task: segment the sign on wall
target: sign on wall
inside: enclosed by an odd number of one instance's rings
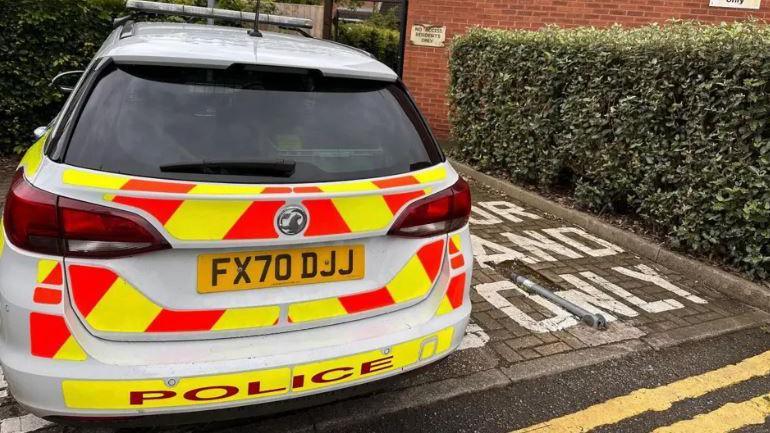
[[[714,7],[730,8],[739,9],[759,9],[761,0],[709,0],[709,6]]]
[[[446,37],[446,26],[438,26],[426,24],[418,24],[412,26],[411,35],[410,39],[413,44],[419,46],[439,47],[443,47]]]

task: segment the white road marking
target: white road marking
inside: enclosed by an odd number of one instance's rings
[[[576,227],[560,227],[558,228],[551,228],[543,229],[542,231],[565,244],[593,257],[602,257],[621,253],[625,250],[605,240],[592,235]],[[604,248],[597,248],[587,245],[572,237],[567,236],[567,232],[599,245]]]
[[[475,285],[475,290],[491,304],[497,308],[521,326],[533,332],[542,333],[561,330],[575,325],[579,322],[570,313],[553,303],[538,295],[531,295],[524,291],[511,281],[507,280],[491,283],[481,284]],[[498,292],[505,290],[514,290],[549,310],[555,316],[537,321],[514,305]]]
[[[482,268],[492,268],[488,263],[498,264],[507,261],[520,261],[526,263],[537,263],[538,261],[519,252],[477,236],[471,234],[472,249],[475,259]],[[487,254],[488,249],[491,252],[496,252],[496,254]]]
[[[488,202],[480,202],[477,204],[493,212],[511,222],[518,223],[523,221],[522,217],[527,219],[538,220],[542,218],[540,216],[526,211],[521,207],[512,203],[504,201],[492,201]]]
[[[543,235],[531,230],[526,230],[522,233],[528,236],[522,236],[507,232],[501,233],[501,235],[511,241],[517,246],[538,257],[544,261],[553,262],[558,260],[543,250],[546,250],[565,257],[569,259],[573,259],[582,258],[583,256],[575,251],[560,244],[548,238]]]
[[[491,225],[501,223],[502,221],[489,212],[476,206],[472,206],[471,209],[472,213],[469,219],[469,223],[476,225]],[[473,214],[480,215],[481,219],[474,217]]]
[[[612,269],[621,274],[644,281],[652,283],[677,295],[689,300],[694,303],[701,304],[705,304],[709,302],[680,288],[665,279],[647,265],[641,264],[634,267],[641,272],[634,271],[624,267],[613,267]]]
[[[0,425],[0,433],[23,433],[32,432],[39,429],[53,425],[53,423],[37,417],[31,414],[23,415],[25,416],[3,419]]]
[[[458,349],[459,350],[464,350],[466,349],[483,347],[489,342],[490,338],[480,326],[472,322],[467,325],[466,333]]]

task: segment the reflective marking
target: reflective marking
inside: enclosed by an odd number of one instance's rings
[[[698,415],[692,419],[680,421],[672,425],[656,429],[652,433],[689,433],[693,432],[704,433],[727,433],[746,426],[763,424],[770,413],[770,393],[739,403],[729,403],[714,411],[704,414]]]
[[[223,330],[244,329],[269,326],[274,325],[278,319],[280,314],[280,307],[276,306],[268,306],[264,307],[241,308],[235,309],[227,309],[218,320],[211,329],[217,331]]]
[[[222,240],[251,204],[251,201],[213,201],[185,200],[164,226],[172,236],[181,240]]]
[[[33,177],[37,172],[43,160],[43,156],[44,144],[48,136],[47,132],[31,146],[24,155],[18,167],[24,167],[26,177],[29,178]]]
[[[529,432],[546,433],[577,433],[586,432],[599,427],[616,423],[650,411],[664,411],[670,409],[674,403],[688,399],[700,397],[710,392],[758,377],[770,375],[770,351],[744,360],[736,364],[727,366],[652,389],[643,388],[589,407],[583,410],[515,431],[519,433]],[[687,432],[705,432],[710,430],[691,429]]]

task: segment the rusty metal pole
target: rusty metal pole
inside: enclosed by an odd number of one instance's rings
[[[334,0],[324,0],[323,29],[322,35],[323,39],[331,39],[332,33],[332,22],[333,16]]]

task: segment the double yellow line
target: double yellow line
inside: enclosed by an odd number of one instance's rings
[[[584,433],[599,427],[616,423],[650,411],[664,411],[670,409],[674,403],[688,399],[700,397],[716,390],[770,374],[770,351],[740,362],[652,389],[640,389],[589,407],[583,410],[519,430],[514,433]],[[729,432],[747,425],[764,423],[766,417],[770,415],[770,393],[741,403],[730,403],[712,412],[657,429],[654,433],[716,433]]]

